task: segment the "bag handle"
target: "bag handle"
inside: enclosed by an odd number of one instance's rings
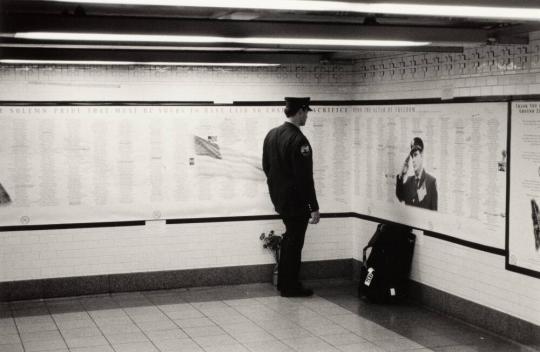
[[[377,227],[375,234],[372,237],[366,246],[364,247],[363,252],[363,263],[364,267],[366,265],[367,255],[367,249],[374,246],[380,236],[381,232],[382,232],[383,224],[378,224]]]

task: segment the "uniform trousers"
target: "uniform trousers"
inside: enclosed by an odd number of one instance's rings
[[[304,243],[305,235],[308,226],[309,216],[302,217],[281,217],[285,225],[286,231],[283,235],[280,252],[280,258],[278,268],[278,289],[283,290],[292,290],[300,288],[299,274],[301,261],[301,254]]]

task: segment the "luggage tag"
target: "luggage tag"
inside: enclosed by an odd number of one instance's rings
[[[376,271],[372,268],[368,268],[368,273],[364,282],[364,285],[369,286],[370,286],[372,280],[374,275],[374,271]]]

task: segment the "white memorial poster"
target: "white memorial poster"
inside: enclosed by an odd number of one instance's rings
[[[0,106],[0,226],[126,221],[134,220],[218,217],[274,214],[261,164],[262,146],[266,132],[286,121],[282,106],[162,106]],[[330,107],[314,107],[303,130],[313,146],[315,183],[322,213],[350,211],[351,194],[352,134],[348,108]]]
[[[502,249],[505,245],[506,192],[506,168],[501,166],[506,162],[507,103],[454,103],[450,104],[433,104],[362,106],[353,106],[355,163],[354,180],[354,211],[363,214],[404,224],[471,242]]]
[[[525,269],[534,272],[540,277],[540,145],[540,102],[513,102],[511,114],[510,171],[510,192],[509,207],[508,256],[507,261],[510,267]]]

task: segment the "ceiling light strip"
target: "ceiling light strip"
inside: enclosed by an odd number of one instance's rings
[[[284,10],[297,11],[346,12],[388,14],[434,16],[468,18],[505,19],[525,20],[536,21],[540,20],[540,8],[505,7],[497,6],[441,5],[419,4],[412,3],[408,4],[398,3],[385,3],[325,1],[290,0],[278,0],[259,2],[251,0],[131,0],[51,0],[57,2],[103,4],[158,6],[215,8],[231,8],[261,10]]]
[[[68,64],[77,65],[134,65],[157,66],[200,66],[245,67],[270,67],[281,66],[277,63],[240,63],[218,62],[147,62],[125,61],[106,61],[72,60],[36,60],[14,59],[0,59],[0,64],[31,64],[42,65],[51,64],[70,65]]]
[[[430,42],[425,42],[393,40],[351,39],[302,38],[276,38],[256,37],[236,38],[232,37],[202,36],[164,35],[119,34],[103,33],[78,33],[56,32],[19,32],[14,34],[14,38],[19,39],[44,40],[77,41],[118,42],[140,42],[163,43],[172,43],[237,44],[266,45],[283,45],[306,46],[336,46],[359,47],[371,46],[376,47],[400,47],[423,46],[431,44]]]

